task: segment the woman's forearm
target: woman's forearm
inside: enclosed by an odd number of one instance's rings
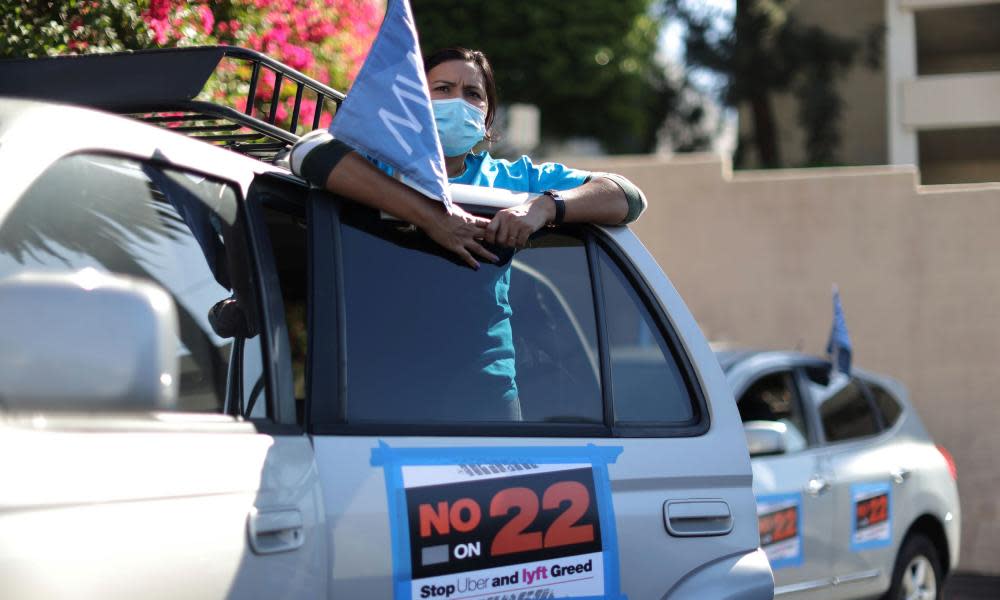
[[[559,192],[565,203],[564,223],[589,223],[605,225],[616,225],[622,223],[628,213],[628,203],[624,192],[619,186],[610,180],[602,177],[596,177],[576,188]],[[555,204],[551,198],[543,195],[535,198],[528,203],[543,206],[547,217],[546,222],[551,222],[555,216]]]
[[[375,209],[381,210],[399,219],[423,228],[427,226],[428,222],[439,216],[443,208],[442,204],[426,197],[382,172],[369,161],[354,152],[348,152],[330,172],[325,183],[325,189]]]
[[[560,192],[564,205],[563,222],[608,225],[617,225],[634,221],[645,208],[645,199],[640,190],[623,177],[611,174],[596,174],[588,182],[576,188]],[[544,194],[535,197],[524,204],[500,211],[496,214],[486,229],[486,241],[519,248],[525,247],[532,233],[554,221],[556,214],[556,202],[551,196]]]
[[[469,214],[456,206],[449,212],[442,203],[428,198],[402,183],[386,175],[367,160],[354,152],[349,152],[340,159],[327,177],[325,184],[327,190],[372,208],[386,212],[394,217],[417,226],[436,242],[459,256],[469,267],[478,268],[479,264],[472,255],[495,262],[499,259],[479,244],[483,238],[487,220]]]

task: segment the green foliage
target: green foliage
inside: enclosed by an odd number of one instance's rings
[[[0,0],[0,58],[31,58],[75,52],[107,52],[150,47],[154,38],[142,18],[143,4],[124,0],[64,0],[48,1]]]
[[[686,56],[689,65],[711,70],[726,78],[722,101],[733,107],[748,104],[753,120],[753,137],[742,141],[735,160],[738,166],[748,143],[754,146],[764,167],[783,167],[771,102],[773,93],[792,92],[798,101],[798,121],[805,131],[807,163],[811,165],[835,164],[840,139],[839,128],[843,104],[836,87],[837,81],[853,63],[863,43],[867,46],[877,45],[878,31],[860,40],[833,35],[817,27],[807,27],[797,20],[792,11],[797,0],[736,0],[736,14],[728,19],[731,27],[719,28],[719,21],[727,19],[719,12],[693,9],[688,0],[663,0],[667,15],[682,20],[686,27]],[[870,67],[877,68],[877,61],[866,60]]]
[[[594,137],[610,152],[645,152],[654,149],[659,128],[668,114],[681,104],[681,96],[655,57],[661,21],[650,12],[651,0],[578,0],[571,2],[432,0],[411,0],[424,54],[448,46],[463,46],[484,51],[494,66],[500,103],[526,102],[540,107],[542,133],[545,138]],[[688,118],[694,114],[701,115],[688,108]]]

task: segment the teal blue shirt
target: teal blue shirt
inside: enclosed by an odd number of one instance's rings
[[[449,178],[449,182],[453,183],[503,189],[518,193],[525,192],[538,194],[551,189],[563,191],[577,187],[588,181],[592,174],[587,171],[571,168],[559,163],[546,163],[534,164],[530,157],[523,156],[514,161],[493,158],[487,151],[476,153],[469,153],[465,160],[465,171],[457,177]],[[395,170],[392,166],[377,160],[369,159],[388,175],[394,176]]]
[[[468,154],[465,161],[465,172],[457,177],[448,179],[452,183],[504,189],[515,192],[525,192],[538,194],[550,189],[561,190],[573,189],[585,183],[591,176],[590,172],[571,168],[558,163],[546,163],[534,164],[528,156],[523,156],[515,161],[492,158],[487,151],[476,154]]]

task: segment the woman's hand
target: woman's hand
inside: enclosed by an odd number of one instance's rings
[[[548,223],[555,217],[555,205],[549,196],[540,195],[523,204],[497,212],[486,228],[485,240],[488,242],[520,249],[526,247],[529,237]]]
[[[472,254],[495,263],[499,261],[498,257],[484,248],[480,243],[486,235],[487,220],[473,215],[456,205],[452,205],[450,213],[441,202],[426,200],[429,204],[426,217],[418,225],[430,238],[446,249],[456,254],[467,264],[476,270],[481,266]]]

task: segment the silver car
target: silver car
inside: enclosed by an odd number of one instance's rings
[[[833,599],[875,597],[933,600],[942,597],[943,579],[959,559],[960,511],[954,464],[947,451],[934,443],[908,399],[904,386],[889,378],[855,369],[851,376],[831,371],[830,362],[796,352],[717,351],[717,356],[736,397],[751,454],[761,542],[775,572],[776,597]]]
[[[37,95],[121,111],[133,119],[68,105],[0,98],[0,388],[0,598],[207,598],[468,599],[589,598],[771,600],[772,573],[759,543],[750,465],[739,416],[719,364],[681,298],[637,237],[625,227],[566,226],[544,230],[508,263],[474,270],[453,265],[423,233],[309,186],[281,166],[279,156],[296,137],[270,122],[191,98],[222,59],[254,60],[252,74],[267,69],[333,99],[338,95],[253,52],[214,47],[0,63],[0,94]],[[520,418],[497,416],[495,390],[469,380],[483,370],[477,354],[461,351],[494,331],[475,299],[508,275]]]

